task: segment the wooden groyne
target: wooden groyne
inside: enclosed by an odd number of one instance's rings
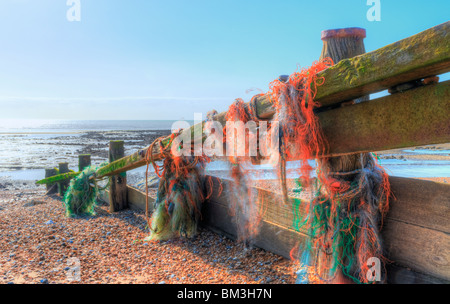
[[[371,52],[338,60],[337,64],[319,73],[319,77],[326,79],[325,83],[317,88],[316,99],[322,104],[317,113],[324,135],[329,144],[328,153],[322,157],[337,157],[362,153],[450,142],[450,81],[439,82],[438,75],[450,71],[450,21],[420,33]],[[394,199],[383,227],[382,232],[389,260],[388,283],[429,283],[450,282],[450,185],[414,179],[391,176],[390,181]],[[265,198],[266,207],[259,234],[254,241],[255,245],[288,258],[291,250],[305,239],[306,231],[295,231],[292,206],[283,204],[281,194],[254,187],[252,191]],[[110,163],[97,169],[95,178],[110,177],[114,185],[106,199],[110,202],[112,212],[128,207],[145,208],[145,193],[126,185],[124,172],[146,165],[146,154],[151,153],[154,160],[161,160],[163,156],[158,147],[147,147],[127,156],[110,157]],[[213,178],[213,195],[202,207],[202,225],[216,231],[236,238],[236,227],[229,213],[229,199],[226,194],[230,181]],[[269,96],[259,96],[255,102],[257,116],[269,120],[273,117],[275,110]],[[353,100],[387,89],[392,94],[379,98],[354,104]],[[203,133],[204,121],[185,131],[204,140],[208,136]],[[67,173],[41,181],[45,183],[50,181],[62,184],[73,174]],[[226,111],[213,117],[222,125],[226,125]],[[170,137],[162,140],[163,147],[170,148]],[[223,185],[223,191],[219,193],[218,184]]]

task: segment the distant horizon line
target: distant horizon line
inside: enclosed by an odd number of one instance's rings
[[[17,100],[26,101],[48,101],[55,102],[53,101],[70,102],[76,101],[83,102],[90,102],[95,101],[99,102],[118,101],[143,101],[147,100],[151,101],[160,100],[188,101],[210,101],[235,100],[228,97],[188,97],[166,96],[144,96],[108,97],[33,97],[5,96],[0,96],[0,101],[13,101]]]
[[[98,120],[105,121],[176,121],[180,120],[189,121],[194,121],[194,119],[186,119],[182,118],[176,119],[78,119],[74,118],[70,119],[56,118],[48,118],[50,119],[42,118],[2,118],[0,117],[1,120],[31,120],[50,121],[48,120],[55,121],[100,121]]]

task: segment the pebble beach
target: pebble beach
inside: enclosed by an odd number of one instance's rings
[[[110,214],[107,204],[100,203],[96,208],[96,215],[87,217],[67,218],[61,198],[57,195],[47,196],[45,189],[41,188],[0,192],[0,284],[179,284],[295,284],[294,265],[292,261],[258,248],[245,248],[243,244],[203,228],[194,239],[189,240],[180,238],[163,242],[147,242],[143,239],[149,235],[144,211],[131,209]],[[253,185],[277,192],[278,184],[273,181],[258,181]],[[74,260],[79,262],[80,280],[72,280],[70,275]],[[432,181],[448,183],[450,178],[424,178]],[[289,180],[290,193],[294,194],[295,183]]]
[[[0,284],[103,284],[107,283],[130,284],[260,284],[295,284],[294,262],[259,248],[245,248],[243,244],[201,227],[195,239],[176,239],[165,242],[146,242],[142,240],[149,235],[144,211],[132,209],[110,214],[107,204],[99,204],[96,208],[97,215],[88,217],[66,218],[62,200],[58,195],[47,196],[44,186],[37,186],[32,178],[18,179],[0,175]],[[50,145],[56,151],[64,147],[68,149],[64,157],[75,169],[78,154],[91,153],[94,165],[104,161],[107,157],[107,143],[112,137],[124,140],[127,147],[125,153],[129,154],[139,148],[148,145],[151,139],[169,132],[163,130],[145,134],[138,132],[89,132],[81,136],[37,140],[31,137],[28,141],[42,154],[35,158],[33,150],[23,159],[18,158],[1,163],[0,169],[11,170],[17,165],[20,169],[37,170],[43,174],[44,168],[55,165],[60,159],[45,151]],[[446,162],[450,161],[449,145],[445,144],[408,152],[397,150],[379,152],[380,159],[409,163],[418,158],[422,161],[433,161]],[[274,192],[280,192],[279,180],[271,179],[253,180],[253,185]],[[144,171],[127,173],[127,183],[142,190]],[[298,195],[298,187],[294,180],[288,180],[289,196]],[[428,177],[424,179],[448,183],[450,178],[444,177]],[[72,280],[73,266],[78,264],[80,279]],[[156,196],[156,187],[149,189],[150,196]],[[76,146],[81,140],[85,145]],[[219,176],[227,171],[218,171]],[[14,143],[14,135],[10,141]]]
[[[287,284],[296,283],[292,262],[282,257],[258,248],[245,248],[242,244],[202,228],[193,240],[177,239],[165,242],[143,242],[148,233],[146,227],[145,212],[131,209],[113,214],[109,213],[107,205],[99,205],[96,209],[97,215],[89,217],[71,218],[64,217],[64,209],[60,196],[46,196],[44,188],[32,190],[8,191],[0,191],[0,284],[105,284],[180,284],[184,283],[199,284]],[[71,280],[71,276],[74,258],[79,261],[80,281]]]

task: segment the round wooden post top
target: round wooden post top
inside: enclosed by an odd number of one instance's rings
[[[352,28],[333,29],[321,31],[321,40],[325,40],[331,38],[337,38],[352,37],[365,38],[366,36],[366,30],[362,28],[354,27],[350,27]]]

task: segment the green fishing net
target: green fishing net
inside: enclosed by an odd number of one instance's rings
[[[191,157],[179,157],[174,159],[171,157],[166,157],[164,164],[165,169],[160,181],[156,200],[154,204],[154,211],[152,215],[150,227],[151,233],[145,240],[167,240],[171,238],[180,236],[182,237],[191,238],[196,235],[197,231],[198,222],[201,215],[201,207],[205,197],[202,180],[203,164],[202,160],[199,160],[197,165],[192,165],[194,162]]]
[[[64,206],[66,210],[66,217],[73,217],[81,215],[95,215],[94,207],[97,205],[97,198],[100,192],[106,189],[108,185],[101,187],[99,185],[99,181],[93,178],[98,167],[90,166],[84,169],[81,173],[71,180],[69,187],[64,196]]]

